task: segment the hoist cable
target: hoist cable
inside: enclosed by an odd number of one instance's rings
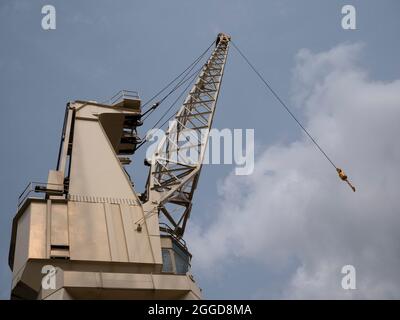
[[[232,40],[231,42],[233,46],[250,67],[262,81],[264,84],[279,102],[307,135],[318,149],[335,169],[340,179],[348,184],[351,189],[352,189],[355,193],[356,189],[348,179],[348,177],[341,168],[338,168],[331,159],[322,148],[311,135],[291,111],[289,108],[279,96],[275,90],[271,86],[257,70],[254,66],[244,54],[237,46]]]
[[[189,81],[191,78],[191,80],[185,88],[181,93],[174,101],[171,105],[156,123],[154,124],[153,129],[158,125],[161,121],[169,112],[176,104],[187,91],[192,84],[195,79],[195,76],[199,74],[199,73],[203,68],[202,66],[201,68],[194,72],[186,81]],[[174,115],[172,115],[167,121],[171,119]],[[161,127],[167,122],[165,122],[159,127]]]
[[[254,66],[244,54],[237,46],[231,39],[231,41],[232,45],[255,73],[278,101],[285,109],[288,113],[296,122],[300,127],[307,135],[319,150],[331,164],[335,169],[337,169],[336,165],[334,163],[331,159],[322,148],[311,135],[307,130],[296,117],[289,108],[279,96],[277,93],[271,86],[257,70]]]
[[[190,80],[191,80],[188,84],[180,94],[163,114],[157,122],[153,125],[151,129],[147,130],[147,132],[149,132],[155,128],[170,111],[182,97],[187,91],[188,89],[196,78],[195,76],[198,75],[203,68],[203,65],[201,68],[197,70],[188,77],[185,81],[186,82]],[[145,139],[147,138],[147,133],[143,141],[137,146],[135,150],[137,150],[149,140]],[[163,123],[160,127],[162,127],[176,114],[174,114],[171,116],[165,121]]]
[[[190,80],[190,79],[193,75],[198,73],[198,71],[195,72],[195,73],[188,76],[188,75],[194,68],[197,64],[196,62],[190,69],[189,69],[185,75],[175,86],[171,91],[152,107],[144,113],[143,112],[142,116],[146,116],[141,120],[143,121],[147,119],[161,103],[165,100],[173,93],[177,90],[184,84],[188,81]]]
[[[208,51],[209,50],[211,46],[209,46],[190,66],[183,71],[180,75],[184,74],[183,78],[164,96],[161,100],[157,102],[150,108],[145,112],[142,115],[142,117],[145,116],[142,120],[143,121],[147,119],[155,110],[158,106],[185,83],[191,77],[187,78],[189,73],[190,73]],[[168,86],[164,88],[168,88]]]
[[[187,91],[187,90],[193,82],[194,80],[193,78],[192,80],[185,89],[182,93],[177,99],[176,101],[180,99],[182,97],[183,93]],[[160,129],[161,128],[176,115],[174,114],[171,115],[171,116],[160,125]]]
[[[142,108],[143,108],[156,98],[162,93],[166,90],[174,83],[184,74],[191,68],[199,62],[210,49],[213,45],[215,42],[214,40],[203,53],[199,56],[183,71],[171,81],[162,89],[159,91],[151,98],[146,102],[143,104]]]

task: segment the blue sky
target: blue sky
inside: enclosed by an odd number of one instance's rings
[[[298,90],[309,90],[312,97],[319,84],[317,77],[331,77],[339,83],[345,83],[348,70],[357,78],[366,98],[386,85],[381,101],[392,92],[390,84],[398,78],[400,71],[399,58],[400,5],[399,1],[311,1],[241,1],[237,0],[215,1],[88,1],[23,1],[3,0],[0,4],[0,93],[1,97],[0,140],[2,155],[0,159],[1,180],[0,249],[0,298],[8,298],[11,278],[7,262],[11,225],[18,195],[29,181],[45,181],[49,169],[55,168],[62,121],[66,102],[74,99],[105,100],[121,89],[137,90],[145,101],[188,65],[221,31],[228,33],[278,91],[284,100],[292,104],[296,114],[323,139],[331,155],[347,163],[344,154],[352,155],[351,147],[365,142],[360,136],[346,153],[328,139],[335,134],[334,127],[327,126],[328,133],[316,125],[313,114],[325,111],[315,107],[316,96],[312,101],[298,99]],[[214,228],[216,234],[230,232],[229,221],[236,218],[226,214],[225,210],[231,203],[226,189],[238,185],[255,193],[261,189],[267,194],[280,194],[275,186],[260,185],[260,189],[253,190],[260,181],[257,175],[232,182],[230,176],[233,166],[208,165],[203,170],[188,228],[194,251],[193,269],[206,298],[277,298],[289,296],[286,291],[299,292],[299,297],[313,296],[298,279],[301,272],[308,275],[311,262],[304,257],[308,254],[298,248],[286,247],[286,257],[282,260],[275,257],[272,264],[262,255],[279,250],[286,238],[263,239],[268,247],[261,246],[253,255],[231,248],[229,238],[222,239],[205,230]],[[302,134],[294,123],[262,86],[232,47],[229,55],[214,125],[218,128],[255,128],[257,164],[261,167],[289,150],[271,154],[271,147],[290,146],[292,142],[304,143]],[[54,4],[57,14],[57,30],[45,31],[41,28],[41,7],[46,4]],[[341,7],[346,4],[353,4],[357,11],[357,30],[342,30],[341,25]],[[129,171],[134,178],[137,191],[142,189],[147,170],[142,165],[143,154],[138,153]],[[221,251],[209,253],[215,272],[204,272],[208,253],[204,251],[201,238],[208,242],[217,241]],[[394,289],[360,290],[360,297],[379,296],[393,296],[400,291],[396,276]],[[311,147],[306,157],[317,167],[330,173],[331,169]],[[339,91],[326,91],[333,104],[350,103],[343,88],[343,97]],[[333,212],[351,207],[356,214],[364,209],[353,204],[342,209],[335,202],[326,201],[327,206]],[[243,211],[231,210],[255,220],[251,206],[243,205]],[[377,140],[377,145],[386,145],[393,136],[377,131],[383,140]],[[385,157],[370,163],[372,167],[385,166],[384,160],[391,157],[390,151]],[[288,232],[286,221],[270,219],[279,225],[281,234]],[[315,261],[329,261],[332,257],[318,257],[319,250],[315,248]],[[364,123],[360,121],[360,128],[373,127],[367,116]],[[325,199],[318,191],[313,190],[316,203]],[[386,118],[376,130],[389,127],[390,122]],[[385,201],[398,209],[398,203],[391,197]],[[395,168],[388,167],[388,179],[396,174]],[[250,194],[237,207],[253,201]],[[335,243],[337,252],[343,253],[343,244]],[[388,216],[386,221],[395,225],[398,221]],[[155,114],[141,132],[157,119]],[[360,178],[370,172],[365,164],[365,172],[359,172]],[[302,76],[306,74],[310,75],[308,83]],[[387,237],[389,244],[398,239]],[[342,184],[333,184],[334,188],[343,188]],[[363,235],[354,239],[363,243]],[[313,288],[315,294],[323,285]],[[316,274],[321,265],[315,263]],[[359,74],[367,74],[367,80],[362,78]],[[333,174],[326,179],[337,179]],[[368,273],[371,280],[375,274]],[[309,209],[319,211],[311,205]]]

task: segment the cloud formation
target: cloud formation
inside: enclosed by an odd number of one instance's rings
[[[331,156],[339,167],[343,168],[357,187],[357,192],[353,193],[347,185],[339,180],[334,169],[316,150],[305,135],[290,144],[267,146],[256,161],[254,174],[250,176],[229,175],[221,185],[220,205],[213,220],[204,228],[191,225],[188,241],[195,258],[194,262],[196,269],[208,276],[212,276],[210,272],[218,264],[221,269],[234,257],[264,264],[266,273],[284,269],[290,270],[278,290],[283,298],[400,298],[400,199],[399,195],[400,165],[400,80],[385,82],[372,80],[366,70],[357,64],[364,49],[362,44],[341,44],[326,52],[313,53],[305,49],[299,51],[293,73],[293,101],[307,128]],[[341,268],[347,264],[355,265],[357,290],[343,290],[341,286]],[[262,297],[267,298],[274,293],[268,292]],[[243,274],[252,272],[250,267]],[[265,287],[269,284],[259,284]]]

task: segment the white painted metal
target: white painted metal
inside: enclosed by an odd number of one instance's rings
[[[211,56],[203,68],[198,78],[182,106],[171,123],[165,136],[158,146],[151,160],[151,165],[147,188],[147,201],[143,206],[150,212],[157,211],[165,216],[165,221],[169,228],[178,238],[182,237],[191,211],[193,195],[196,188],[200,173],[208,139],[209,131],[212,125],[214,114],[223,75],[228,52],[230,37],[222,32],[217,39],[216,46]]]

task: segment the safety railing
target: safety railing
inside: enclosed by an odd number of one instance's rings
[[[129,99],[134,100],[139,99],[139,97],[138,92],[130,90],[121,90],[118,92],[112,97],[108,100],[107,101],[108,104],[113,105],[114,105],[125,99]]]
[[[187,246],[185,240],[182,238],[177,236],[176,234],[166,223],[160,222],[159,224],[159,228],[162,233],[170,235],[171,237],[183,247],[187,250]]]
[[[39,182],[30,182],[18,197],[17,209],[20,209],[25,202],[30,197],[32,193],[40,194],[38,199],[44,199],[46,194],[57,195],[61,195],[65,194],[64,185],[60,184],[47,183]]]

